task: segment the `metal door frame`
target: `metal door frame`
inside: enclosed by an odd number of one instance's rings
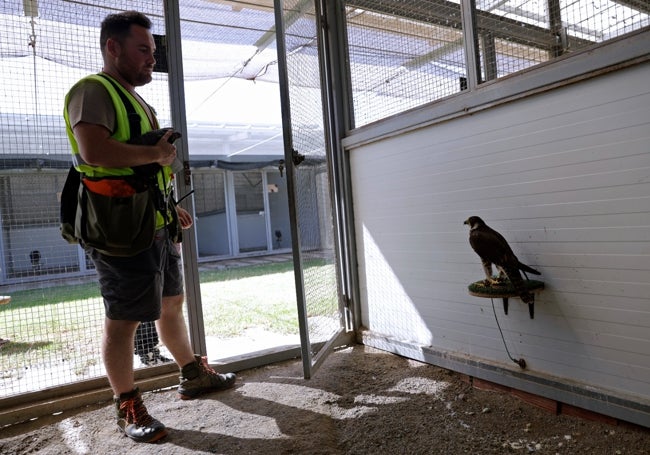
[[[331,204],[335,239],[335,255],[337,262],[337,273],[339,304],[342,316],[339,329],[328,341],[323,344],[315,356],[312,351],[307,316],[304,276],[303,272],[300,235],[296,205],[295,167],[294,158],[297,153],[294,149],[291,110],[289,94],[289,83],[286,57],[284,0],[274,0],[277,39],[276,40],[284,143],[290,218],[292,233],[292,242],[295,282],[300,330],[302,360],[305,379],[310,378],[327,357],[334,347],[344,344],[351,338],[351,313],[349,307],[350,299],[345,297],[347,294],[341,266],[342,238],[340,205],[337,203],[335,173],[337,168],[333,158],[334,151],[339,144],[337,130],[332,130],[337,120],[333,113],[330,96],[332,92],[330,68],[327,64],[329,57],[325,44],[327,33],[324,23],[325,2],[321,0],[305,0],[304,4],[313,1],[316,24],[322,101],[323,101],[323,119]]]

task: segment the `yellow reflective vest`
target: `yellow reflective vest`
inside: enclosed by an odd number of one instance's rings
[[[71,147],[75,167],[83,176],[97,178],[134,175],[132,167],[110,168],[90,165],[84,162],[79,152],[79,147],[73,132],[68,113],[68,104],[70,95],[77,85],[91,81],[95,81],[101,83],[110,95],[116,114],[116,124],[115,131],[110,137],[120,142],[127,142],[131,137],[130,127],[127,110],[114,85],[104,77],[96,74],[85,77],[77,82],[65,96],[64,118],[66,126],[66,130]],[[140,132],[143,134],[153,129],[148,116],[141,104],[125,89],[116,81],[111,78],[133,105],[140,118]],[[171,183],[173,172],[169,166],[163,166],[157,177],[158,184],[163,194],[168,194],[171,190]],[[159,211],[157,217],[156,227],[161,228],[165,226],[165,219]],[[103,73],[107,77],[111,77]]]

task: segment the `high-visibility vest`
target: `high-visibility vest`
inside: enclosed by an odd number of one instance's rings
[[[117,89],[121,91],[132,104],[140,118],[140,133],[143,134],[153,129],[148,116],[141,104],[131,94],[112,78],[113,83],[106,79],[111,77],[102,72],[102,75],[95,74],[87,76],[76,83],[65,96],[64,118],[66,126],[66,130],[71,147],[74,167],[84,176],[94,178],[128,176],[133,175],[134,171],[131,167],[111,168],[90,165],[84,162],[79,152],[79,147],[71,126],[68,111],[68,105],[70,94],[78,84],[94,81],[101,83],[107,91],[113,103],[116,114],[116,126],[111,138],[121,142],[127,142],[131,137],[131,131],[127,109]],[[169,166],[163,166],[156,179],[163,194],[169,194],[173,172]],[[158,212],[156,225],[158,229],[165,226],[165,218]]]

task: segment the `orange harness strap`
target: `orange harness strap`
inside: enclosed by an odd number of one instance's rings
[[[110,197],[128,197],[132,196],[136,193],[136,189],[124,179],[119,179],[107,178],[95,180],[87,178],[82,178],[83,183],[88,190],[94,193]]]

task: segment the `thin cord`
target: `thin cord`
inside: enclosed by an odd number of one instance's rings
[[[29,37],[29,41],[28,46],[32,48],[33,60],[33,70],[34,92],[34,110],[36,119],[35,123],[36,129],[36,136],[39,140],[39,147],[42,152],[43,150],[43,134],[41,134],[39,107],[39,103],[37,73],[37,65],[36,42],[37,37],[35,27],[36,23],[33,9],[31,9],[31,18],[30,22],[31,26],[31,34]]]
[[[495,317],[495,320],[501,336],[506,352],[508,356],[514,363],[518,364],[521,368],[525,368],[526,364],[524,360],[525,359],[516,359],[510,354],[501,328],[497,317],[494,302],[495,301],[491,298],[493,312]]]
[[[186,194],[177,201],[176,200],[175,205],[177,205],[186,198],[195,192],[195,191],[193,188],[191,191]]]

